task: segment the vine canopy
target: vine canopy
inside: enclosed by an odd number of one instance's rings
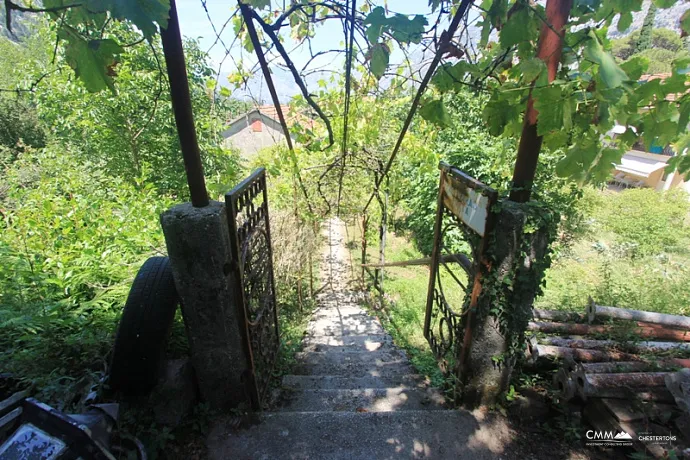
[[[688,89],[689,59],[676,59],[671,76],[664,79],[643,79],[649,62],[642,56],[619,64],[610,52],[609,27],[624,31],[632,25],[632,13],[643,10],[643,0],[547,0],[568,6],[567,22],[561,31],[548,22],[545,6],[529,0],[483,0],[472,5],[463,16],[464,25],[447,41],[439,31],[460,7],[459,0],[429,0],[430,15],[393,13],[387,7],[365,0],[350,14],[348,1],[336,0],[317,1],[299,0],[278,8],[269,0],[244,0],[260,28],[262,46],[290,70],[303,95],[327,127],[332,145],[331,115],[323,113],[305,85],[305,69],[297,69],[283,45],[285,29],[296,43],[310,47],[316,27],[330,19],[353,24],[355,58],[360,70],[382,82],[391,69],[391,56],[395,46],[402,50],[415,43],[444,56],[431,81],[431,90],[421,101],[421,116],[444,127],[449,119],[443,94],[469,88],[490,95],[482,117],[492,135],[519,139],[526,113],[533,108],[537,115],[537,132],[544,149],[563,154],[557,166],[557,174],[581,182],[606,180],[613,166],[634,143],[642,140],[647,147],[672,144],[678,155],[668,161],[668,171],[690,172],[690,156],[684,154],[690,147],[690,93]],[[118,57],[127,45],[104,33],[108,21],[130,21],[141,33],[141,40],[152,40],[160,28],[167,27],[169,0],[45,0],[39,8],[26,1],[5,0],[7,27],[11,30],[12,12],[46,13],[56,26],[65,59],[89,91],[115,90]],[[559,35],[561,55],[554,75],[550,75],[549,58],[537,57],[542,36],[550,30]],[[248,50],[253,49],[241,17],[235,10],[231,17],[238,40]],[[682,37],[690,34],[690,9],[678,19]],[[653,0],[658,9],[674,7],[678,0]],[[405,77],[417,85],[412,72],[397,68],[391,74]],[[256,69],[239,69],[238,86]],[[471,36],[473,26],[479,29],[478,37]],[[327,52],[343,53],[342,49]]]

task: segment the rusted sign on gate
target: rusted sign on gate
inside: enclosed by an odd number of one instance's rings
[[[486,186],[458,170],[446,165],[448,169],[447,178],[443,183],[443,205],[453,214],[457,217],[468,227],[479,235],[484,237],[490,205],[492,204],[490,197],[484,193]]]
[[[490,210],[497,200],[497,191],[442,161],[439,166],[440,176],[434,232],[434,239],[426,306],[424,333],[444,372],[454,374],[459,378],[471,344],[471,328],[473,313],[476,308],[481,288],[482,264],[486,264],[484,254],[488,238],[493,228],[493,214]],[[468,270],[460,264],[451,267],[444,261],[448,258],[441,252],[448,251],[444,242],[454,229],[461,229],[465,235],[478,235],[478,241],[473,248],[473,258],[472,269]],[[455,283],[465,294],[460,298],[448,295],[448,286],[443,283]],[[469,282],[464,284],[456,273],[464,270]],[[450,276],[442,277],[440,267],[444,267]]]

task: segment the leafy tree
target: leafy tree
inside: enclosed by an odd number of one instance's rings
[[[611,41],[611,50],[613,55],[618,59],[623,62],[637,58],[645,59],[648,63],[646,72],[650,74],[661,73],[671,73],[673,66],[673,61],[690,57],[690,53],[685,49],[684,44],[678,33],[672,30],[662,28],[650,30],[650,46],[640,52],[636,51],[636,44],[640,39],[640,30],[636,31],[623,38]]]
[[[652,46],[652,32],[654,28],[654,24],[655,16],[657,8],[654,2],[651,2],[647,13],[644,20],[642,28],[641,27],[639,38],[636,43],[635,52],[640,53],[648,49]]]
[[[113,84],[119,95],[115,98],[108,92],[91,93],[81,80],[75,80],[59,54],[55,65],[50,64],[50,52],[55,42],[48,29],[42,28],[36,31],[43,41],[8,45],[14,48],[27,50],[42,49],[36,58],[29,58],[25,52],[14,53],[11,60],[6,61],[8,80],[21,89],[26,89],[31,82],[48,73],[31,91],[21,91],[17,97],[17,107],[25,106],[36,112],[54,140],[73,146],[89,161],[97,163],[109,174],[129,180],[145,175],[161,193],[173,193],[183,198],[187,195],[184,167],[174,123],[162,52],[158,43],[142,43],[124,48]],[[185,42],[190,86],[196,118],[197,130],[206,172],[212,183],[222,188],[233,182],[239,170],[237,153],[224,149],[220,133],[225,122],[245,109],[246,105],[224,95],[214,93],[213,71],[208,63],[208,57],[199,48],[197,42],[189,40]],[[128,26],[120,24],[110,27],[111,33],[122,41],[136,42],[138,35]],[[26,111],[7,111],[2,116],[15,118]],[[13,129],[17,130],[21,125],[11,122]],[[0,44],[8,43],[6,39],[0,38]]]
[[[520,138],[525,148],[518,148],[517,165],[521,165],[524,158],[534,161],[543,144],[546,151],[564,155],[556,167],[557,174],[581,182],[606,180],[612,168],[640,134],[646,131],[654,134],[660,144],[675,142],[677,151],[686,151],[690,139],[686,132],[690,98],[684,94],[677,102],[669,103],[664,96],[685,91],[687,60],[675,60],[672,78],[640,84],[636,82],[647,69],[647,61],[638,57],[619,66],[607,50],[611,46],[606,38],[606,29],[615,15],[619,15],[618,28],[623,31],[629,26],[633,11],[639,11],[642,2],[629,5],[606,1],[588,5],[550,0],[544,9],[519,0],[513,3],[487,0],[482,4],[482,45],[485,50],[475,63],[462,61],[444,66],[435,78],[436,88],[442,92],[454,91],[461,83],[478,85],[491,96],[483,117],[491,133],[509,138]],[[686,156],[677,156],[670,161],[669,169],[690,170],[690,159]],[[606,136],[615,123],[629,127],[625,134],[615,139]],[[497,43],[490,43],[491,30],[498,30]],[[555,45],[543,54],[549,35]],[[581,26],[581,24],[596,24],[598,28]],[[658,6],[670,7],[668,2]],[[554,31],[563,33],[561,39]]]

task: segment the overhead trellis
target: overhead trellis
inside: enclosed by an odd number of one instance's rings
[[[348,32],[347,21],[345,26],[347,47],[346,49],[345,94],[343,124],[343,135],[341,155],[341,165],[338,185],[337,210],[337,215],[340,216],[340,206],[347,153],[348,141],[348,118],[350,107],[352,64],[352,59],[354,51],[355,18],[356,12],[356,0],[352,0],[352,10],[349,24],[351,26]]]
[[[439,33],[440,25],[447,11],[440,7],[435,23],[425,32],[426,18],[416,14],[411,20],[408,15],[398,14],[388,18],[383,7],[377,7],[365,16],[358,16],[356,0],[347,0],[343,2],[293,3],[272,21],[268,21],[269,16],[262,18],[257,9],[252,8],[250,4],[259,8],[263,7],[264,1],[238,2],[251,43],[277,112],[293,158],[296,166],[296,157],[272,79],[265,55],[255,29],[250,23],[252,19],[259,24],[267,42],[264,47],[275,51],[292,75],[304,99],[324,123],[328,136],[327,149],[334,143],[332,123],[308,89],[304,79],[293,62],[279,36],[279,32],[289,21],[292,26],[293,15],[304,15],[314,22],[335,18],[342,19],[345,38],[345,93],[342,116],[343,130],[339,153],[324,169],[317,180],[316,189],[326,207],[326,214],[330,213],[333,204],[321,186],[333,170],[338,170],[335,212],[340,214],[345,171],[351,156],[349,141],[349,120],[351,113],[351,99],[353,63],[358,57],[358,50],[368,48],[368,52],[361,63],[368,66],[371,73],[378,79],[384,76],[389,62],[391,50],[386,40],[397,42],[403,50],[406,43],[421,43],[424,35],[433,36],[426,49],[435,46],[434,58],[427,68],[390,158],[382,168],[380,161],[375,169],[374,190],[365,208],[369,206],[383,180],[387,177],[426,88],[443,56],[448,49],[456,32],[472,1],[464,0],[458,6],[447,30]],[[302,39],[308,41],[312,59],[327,51],[313,52],[308,31]],[[360,45],[357,38],[359,32],[359,40],[365,41],[366,47]],[[300,181],[303,193],[307,197],[306,189]],[[413,79],[413,73],[410,66],[408,75]],[[363,148],[361,153],[367,155]]]

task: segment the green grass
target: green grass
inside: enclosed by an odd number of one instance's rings
[[[672,314],[690,315],[690,228],[687,215],[690,208],[687,195],[679,193],[663,194],[648,189],[626,191],[622,193],[594,191],[590,189],[585,195],[588,225],[585,231],[555,257],[552,266],[546,273],[544,293],[536,302],[535,308],[582,311],[589,295],[600,304]]]

